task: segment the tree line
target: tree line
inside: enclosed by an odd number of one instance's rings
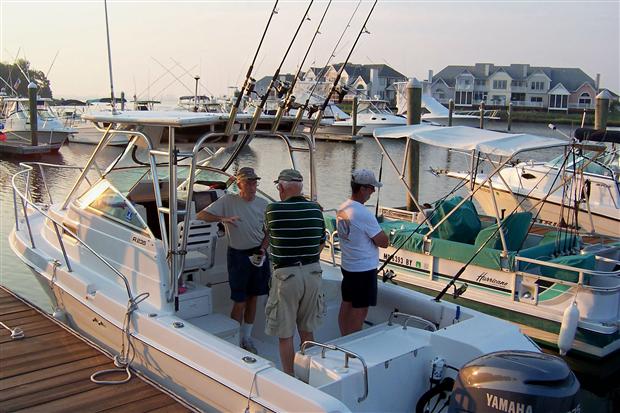
[[[18,59],[13,63],[8,63],[0,62],[0,88],[4,89],[7,95],[11,96],[16,95],[22,97],[27,97],[29,80],[35,82],[38,88],[38,96],[46,98],[52,98],[51,84],[43,71],[31,67],[31,64],[27,59]]]

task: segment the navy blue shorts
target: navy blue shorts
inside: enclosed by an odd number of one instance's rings
[[[346,302],[351,302],[353,308],[364,308],[377,305],[377,292],[378,288],[377,283],[377,271],[376,269],[360,272],[351,272],[341,268],[343,276],[343,280],[341,284],[342,300]]]
[[[264,295],[268,294],[269,289],[268,285],[270,276],[270,267],[268,257],[265,257],[265,261],[261,267],[257,267],[252,264],[249,259],[250,255],[247,250],[239,250],[229,247],[227,253],[227,265],[229,277],[229,283],[231,291],[231,299],[235,302],[245,302],[250,297]]]

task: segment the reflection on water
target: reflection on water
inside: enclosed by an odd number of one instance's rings
[[[355,143],[318,142],[315,154],[318,198],[325,209],[335,208],[349,196],[351,172],[357,168],[370,168],[378,175],[381,168],[382,159],[378,145],[372,138],[364,138]],[[7,238],[14,224],[13,199],[10,178],[19,168],[19,159],[0,159],[1,204],[0,237],[0,282],[43,308],[49,309],[50,305],[45,295],[27,269],[10,250]],[[458,170],[467,170],[471,161],[466,155],[428,146],[422,145],[420,152],[420,201],[431,203],[440,198],[457,185],[456,181],[443,176],[437,177],[430,172],[430,168]],[[253,166],[263,179],[259,189],[277,199],[277,191],[272,183],[281,169],[290,167],[290,160],[282,140],[271,138],[254,139],[250,148],[245,148],[231,169],[235,170],[242,166]],[[387,159],[383,159],[382,180],[384,187],[373,195],[368,204],[376,204],[378,197],[381,204],[391,206],[403,206],[406,201],[400,175],[392,168]],[[42,156],[36,160],[55,164],[72,165],[85,165],[96,146],[70,143],[62,147],[58,154]],[[47,183],[56,203],[69,193],[78,175],[76,170],[53,169],[46,173]],[[544,125],[514,123],[513,132],[530,133],[545,136],[559,137],[558,133],[550,130]],[[404,140],[386,140],[383,145],[399,166],[402,161],[405,145]],[[296,165],[305,177],[309,176],[309,155],[305,153],[296,153]],[[105,150],[105,162],[99,162],[98,167],[103,168],[122,152],[122,148],[110,147]],[[46,202],[46,191],[39,179],[33,181],[33,195],[36,200]],[[557,154],[557,151],[542,151],[524,156],[522,160],[534,159],[539,160],[549,159]],[[598,411],[604,411],[606,402],[588,393],[588,405],[593,404]],[[488,124],[489,128],[505,130],[505,124],[495,122]],[[560,127],[563,132],[569,134],[572,128]],[[305,182],[306,192],[309,192],[309,183]],[[295,145],[302,145],[299,140]]]

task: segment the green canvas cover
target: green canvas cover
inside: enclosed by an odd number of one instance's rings
[[[521,247],[526,237],[533,215],[529,212],[520,212],[514,213],[509,216],[503,221],[502,228],[505,238],[508,251],[516,251]],[[490,241],[486,244],[485,248],[489,248],[502,250],[501,236],[497,230],[498,224],[496,223],[485,228],[478,233],[475,239],[474,245],[478,247],[485,243],[485,241],[491,237]]]
[[[481,227],[481,223],[476,209],[472,201],[468,200],[432,233],[430,237],[437,238],[470,244],[473,244]],[[461,196],[457,196],[436,204],[435,212],[430,223],[434,226],[463,200]]]
[[[596,264],[596,260],[593,254],[582,254],[577,255],[562,256],[549,260],[548,262],[569,266],[581,269],[594,270]],[[577,271],[573,271],[550,267],[545,266],[541,266],[541,274],[544,276],[571,282],[578,282],[579,274]],[[584,284],[588,284],[590,279],[589,275],[584,274]]]

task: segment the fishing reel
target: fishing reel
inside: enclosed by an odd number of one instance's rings
[[[257,93],[255,91],[256,81],[255,79],[250,77],[249,80],[248,84],[246,88],[246,93],[248,97],[253,93]]]
[[[319,107],[316,105],[309,105],[307,109],[308,113],[308,117],[309,119],[312,118],[313,114],[319,110]]]
[[[382,282],[384,283],[389,282],[393,284],[395,284],[397,283],[393,280],[396,276],[395,272],[393,270],[389,269],[384,269],[382,273]]]
[[[295,96],[293,96],[291,95],[288,100],[288,101],[285,102],[284,109],[287,112],[291,110],[292,109],[297,109],[302,106],[294,101],[296,100]]]
[[[345,96],[349,93],[349,87],[345,85],[340,85],[342,86],[338,86],[335,91],[336,92],[338,96],[337,99],[338,103],[342,103],[342,100],[343,102]]]
[[[275,89],[277,94],[277,97],[280,98],[284,97],[288,92],[290,89],[291,83],[287,81],[277,81],[275,85]]]
[[[453,284],[454,291],[453,292],[453,298],[456,299],[462,295],[467,290],[468,286],[467,282],[462,284],[457,289],[456,284]]]

